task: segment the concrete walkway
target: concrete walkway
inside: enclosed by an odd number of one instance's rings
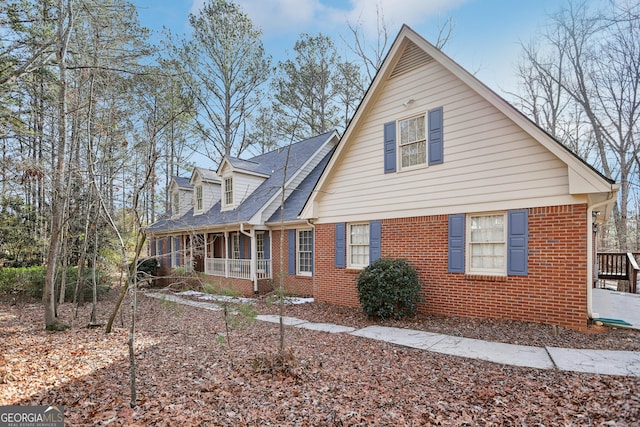
[[[283,317],[283,323],[288,326],[330,333],[345,333],[360,337],[387,342],[402,346],[455,356],[478,359],[501,364],[541,369],[554,369],[585,373],[640,377],[640,352],[557,348],[558,347],[536,347],[493,342],[445,335],[421,331],[381,326],[370,326],[360,329],[335,324],[311,322],[293,317]],[[147,296],[210,310],[221,310],[220,306],[213,302],[193,301],[171,294],[146,292]],[[257,320],[273,323],[279,323],[279,315],[258,315]]]

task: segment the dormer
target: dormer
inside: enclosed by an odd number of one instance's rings
[[[221,180],[215,171],[209,169],[199,168],[195,168],[192,175],[190,182],[193,187],[193,199],[194,215],[199,215],[207,211],[216,203],[221,199]]]
[[[270,176],[270,171],[265,171],[261,170],[262,166],[258,163],[246,160],[225,156],[220,164],[217,173],[221,180],[221,211],[226,211],[235,209],[259,186]]]
[[[191,184],[189,179],[182,177],[174,176],[171,181],[169,188],[171,218],[178,218],[183,216],[191,207],[193,195],[193,187]]]

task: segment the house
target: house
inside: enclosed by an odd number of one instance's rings
[[[159,275],[169,282],[171,272],[178,267],[198,272],[203,280],[220,287],[231,288],[246,294],[268,291],[278,286],[282,274],[286,291],[300,295],[312,295],[313,253],[313,228],[309,222],[299,219],[299,214],[338,142],[338,132],[333,131],[248,159],[225,156],[216,170],[194,168],[190,178],[174,177],[169,185],[171,210],[164,218],[149,226],[146,231],[150,244],[150,253],[160,261]]]
[[[299,216],[315,226],[314,297],[319,301],[358,307],[356,273],[379,257],[406,258],[419,272],[424,300],[419,307],[420,312],[471,317],[499,318],[553,324],[579,329],[585,328],[591,312],[595,243],[593,223],[608,220],[619,186],[580,159],[463,68],[405,25],[400,32]]]

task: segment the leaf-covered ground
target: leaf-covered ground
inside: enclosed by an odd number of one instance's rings
[[[286,327],[287,354],[276,358],[280,332],[277,325],[258,322],[231,331],[232,352],[217,339],[225,331],[221,313],[164,302],[141,296],[139,300],[136,341],[137,407],[130,408],[128,348],[128,307],[124,309],[112,334],[106,335],[103,329],[87,329],[90,307],[81,308],[72,329],[62,332],[44,332],[41,304],[18,306],[0,305],[0,405],[64,405],[66,425],[197,425],[230,426],[436,425],[637,425],[640,418],[640,378],[591,375],[512,367],[409,349],[344,334],[330,334]],[[396,326],[412,326],[459,334],[511,342],[519,340],[511,330],[530,332],[538,342],[549,338],[593,348],[607,346],[637,348],[637,333],[605,330],[590,334],[548,330],[539,325],[426,317],[403,323],[392,322]],[[357,310],[314,304],[286,308],[286,315],[358,326],[369,323]],[[99,319],[106,320],[114,299],[100,303]],[[61,318],[69,323],[73,318],[73,306],[61,306]],[[259,312],[272,312],[277,308],[259,303]],[[529,343],[532,337],[520,337],[520,342]]]

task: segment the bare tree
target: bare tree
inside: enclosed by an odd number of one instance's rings
[[[245,137],[246,131],[245,127],[246,119],[259,104],[258,88],[267,81],[271,73],[270,58],[264,54],[260,30],[256,29],[248,16],[234,3],[227,0],[209,0],[197,14],[188,16],[193,31],[191,39],[176,40],[169,34],[168,47],[175,62],[181,65],[183,82],[189,89],[198,109],[195,122],[197,130],[206,143],[204,147],[206,155],[214,161],[225,155],[240,155],[251,142]]]
[[[639,148],[637,138],[640,120],[640,23],[637,4],[611,2],[608,10],[601,12],[590,10],[587,2],[569,2],[566,8],[552,16],[548,29],[543,35],[544,45],[537,49],[530,46],[524,46],[526,62],[520,69],[528,93],[520,97],[521,101],[528,98],[529,114],[541,125],[568,145],[575,144],[578,139],[587,149],[581,151],[583,155],[591,153],[590,144],[594,145],[597,158],[605,174],[621,182],[620,195],[614,213],[619,250],[628,250],[627,233],[630,193],[636,168]],[[545,56],[539,53],[546,48],[551,53]],[[562,120],[566,121],[565,130],[562,129]]]
[[[361,21],[354,23],[347,21],[347,26],[353,40],[351,43],[342,38],[352,52],[360,61],[363,65],[370,82],[372,81],[383,62],[392,41],[388,23],[385,18],[384,12],[379,4],[376,4],[376,34],[372,37],[373,43],[368,42],[368,37]],[[448,18],[444,24],[438,26],[438,34],[434,44],[438,49],[442,49],[450,39],[454,29],[454,24],[452,18]]]

